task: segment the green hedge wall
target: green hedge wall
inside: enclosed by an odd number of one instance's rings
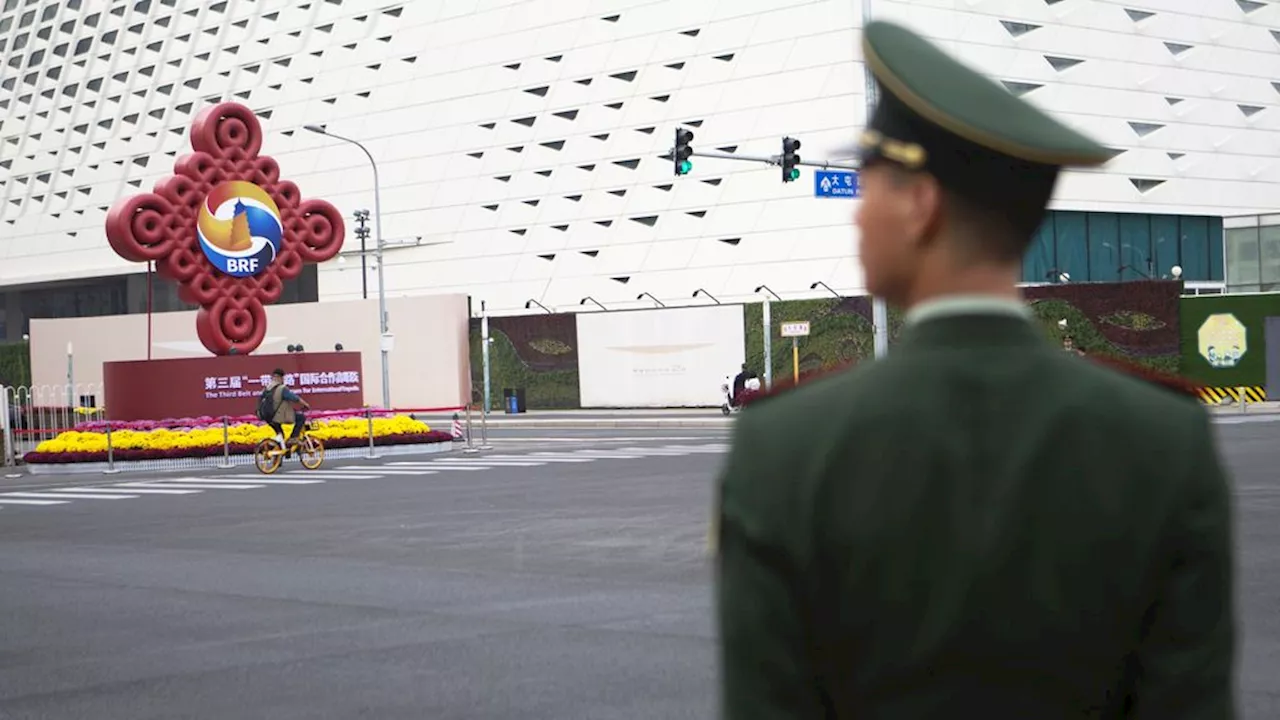
[[[526,404],[528,409],[574,409],[580,405],[577,359],[576,317],[570,314],[535,316],[490,318],[490,367],[491,409],[500,413],[503,409],[503,388],[525,388]],[[483,402],[483,362],[479,320],[472,320],[470,334],[473,400]]]
[[[29,386],[31,382],[31,372],[29,344],[23,343],[4,344],[0,345],[0,385],[17,386]]]
[[[1266,382],[1265,318],[1280,316],[1280,293],[1195,296],[1181,298],[1181,356],[1183,371],[1189,378],[1211,387],[1264,386]],[[1209,316],[1215,314],[1231,314],[1245,326],[1247,349],[1236,366],[1228,368],[1214,368],[1199,352],[1199,330]]]
[[[780,336],[782,322],[809,321],[811,335],[799,339],[799,364],[801,377],[839,366],[853,364],[874,356],[871,304],[869,299],[861,297],[837,299],[828,299],[771,302],[771,337],[772,372],[775,379],[789,378],[793,375],[792,340]],[[749,368],[764,376],[763,304],[745,305],[746,358]],[[890,309],[890,343],[895,340],[902,327],[902,314]]]
[[[1178,371],[1181,360],[1179,303],[1181,286],[1180,282],[1085,283],[1026,287],[1025,297],[1051,339],[1059,344],[1064,333],[1057,324],[1064,318],[1077,346],[1092,354],[1113,356],[1168,371]],[[529,409],[569,409],[579,407],[576,316],[572,314],[491,318],[491,386],[493,410],[502,411],[502,388],[524,387]],[[781,301],[771,303],[773,378],[780,381],[792,377],[791,340],[779,337],[782,322],[806,320],[811,324],[811,336],[799,340],[801,377],[874,357],[871,302],[867,297],[825,299]],[[747,364],[763,376],[764,366],[762,304],[743,305]],[[483,367],[480,353],[479,320],[474,320],[471,331],[472,376],[478,392],[482,387]],[[889,317],[891,346],[902,331],[903,313],[890,309]]]

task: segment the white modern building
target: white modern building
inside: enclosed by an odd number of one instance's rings
[[[465,292],[495,313],[524,313],[531,300],[557,310],[577,310],[588,297],[609,308],[711,302],[699,290],[722,302],[753,300],[761,284],[788,298],[809,295],[818,280],[847,295],[862,290],[851,199],[816,199],[811,172],[785,185],[776,166],[696,157],[690,175],[675,178],[668,152],[677,125],[695,131],[694,149],[777,155],[784,134],[800,138],[805,161],[828,159],[855,136],[865,118],[864,73],[858,45],[862,0],[0,0],[0,338],[20,339],[29,317],[142,312],[146,303],[145,268],[120,260],[105,243],[105,212],[119,197],[149,189],[188,148],[187,127],[203,106],[219,101],[239,101],[256,111],[267,134],[264,149],[307,196],[329,199],[346,215],[376,206],[371,165],[357,147],[302,128],[312,123],[365,144],[379,169],[386,291],[392,295]],[[1251,0],[870,0],[872,14],[913,26],[1024,96],[1116,148],[1116,157],[1102,170],[1068,173],[1059,184],[1054,211],[1027,259],[1025,280],[1036,283],[1065,271],[1076,281],[1164,276],[1177,264],[1188,280],[1219,285],[1233,270],[1224,259],[1222,218],[1275,212],[1280,193],[1280,6]],[[352,254],[306,273],[286,294],[291,301],[351,299],[376,292],[377,273]],[[155,297],[157,310],[181,307],[167,287]],[[347,250],[358,249],[350,222]]]

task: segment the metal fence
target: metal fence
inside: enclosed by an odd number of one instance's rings
[[[84,430],[103,433],[107,409],[99,404],[103,391],[102,384],[80,384],[19,387],[0,385],[0,398],[4,411],[0,418],[2,465],[9,466],[20,464],[27,453],[35,450],[42,441],[53,439],[62,433],[78,430],[87,423],[94,423]],[[489,449],[486,416],[479,413],[479,446],[474,433],[473,407],[468,405],[454,408],[413,408],[386,410],[367,408],[355,411],[368,419],[368,447],[358,452],[366,452],[368,457],[374,457],[375,445],[372,419],[388,415],[403,414],[428,422],[438,428],[450,428],[455,443],[465,443],[462,451],[470,453],[482,449]],[[131,465],[143,469],[181,469],[219,463],[226,466],[252,462],[252,456],[232,457],[228,443],[227,426],[239,422],[258,422],[253,418],[247,416],[238,418],[223,417],[223,451],[220,457],[131,461]],[[316,412],[308,414],[313,420],[332,415],[349,416],[352,412]],[[336,457],[355,454],[355,448],[334,449]],[[105,423],[109,457],[111,442],[112,423]],[[398,449],[388,447],[386,451],[395,453]]]
[[[78,383],[74,384],[19,386],[0,386],[0,402],[4,409],[0,422],[3,427],[3,452],[5,465],[13,465],[27,452],[33,450],[43,440],[55,438],[60,433],[74,430],[82,423],[104,419],[105,411],[99,404],[103,396],[103,384]]]

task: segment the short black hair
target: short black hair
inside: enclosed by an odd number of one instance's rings
[[[278,368],[273,371],[272,376],[278,376],[282,378],[286,375],[285,370]]]

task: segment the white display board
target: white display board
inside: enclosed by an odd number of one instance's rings
[[[580,398],[583,408],[676,407],[713,407],[725,402],[719,388],[727,375],[731,378],[740,371],[745,355],[744,313],[742,306],[727,305],[620,312],[581,313],[577,316]]]

